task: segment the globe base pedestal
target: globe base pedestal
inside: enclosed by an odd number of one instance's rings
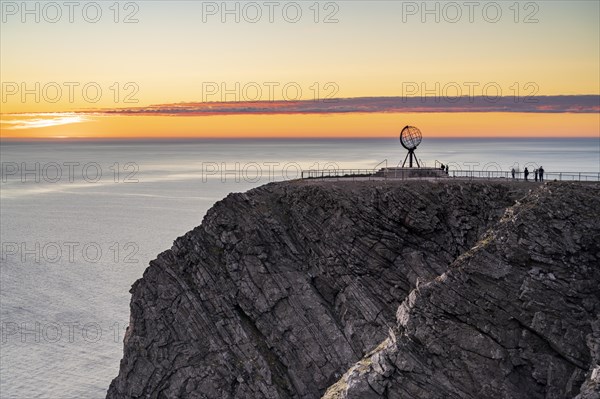
[[[417,158],[416,157],[413,150],[409,150],[407,156],[406,156],[402,165],[403,168],[406,167],[407,159],[409,162],[409,168],[412,168],[413,166],[413,158],[418,168],[419,167],[420,169],[420,165]]]

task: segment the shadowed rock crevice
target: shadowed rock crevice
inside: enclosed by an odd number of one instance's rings
[[[211,208],[200,226],[176,240],[172,248],[158,256],[132,288],[131,321],[124,342],[124,354],[119,373],[109,388],[107,398],[320,398],[337,380],[338,394],[348,397],[441,397],[423,396],[435,381],[442,397],[473,397],[473,388],[497,398],[497,386],[482,389],[472,363],[515,386],[526,383],[537,384],[532,397],[542,397],[549,373],[570,371],[574,393],[579,389],[587,373],[554,353],[552,371],[537,364],[550,358],[538,356],[538,352],[551,351],[551,344],[562,347],[562,354],[587,367],[590,353],[582,350],[589,314],[596,309],[592,286],[578,286],[556,304],[555,312],[576,311],[584,336],[572,329],[568,340],[556,340],[547,332],[563,329],[537,296],[539,282],[554,279],[547,289],[558,295],[573,277],[559,271],[564,262],[593,261],[597,255],[582,248],[581,230],[571,230],[574,213],[545,206],[543,220],[561,220],[546,226],[536,222],[543,233],[531,235],[527,227],[515,223],[511,228],[517,236],[497,232],[494,227],[517,220],[526,207],[535,208],[532,197],[544,202],[547,194],[535,186],[505,182],[367,182],[299,181],[269,184],[242,194],[232,194]],[[503,237],[504,257],[485,249]],[[571,252],[547,248],[547,240],[561,240]],[[452,334],[464,334],[465,343],[442,345]],[[468,261],[481,252],[485,268],[471,267]],[[359,395],[345,381],[360,381],[366,376]],[[517,274],[513,272],[515,262],[523,262],[528,272]],[[589,307],[580,312],[582,299]],[[553,272],[543,268],[552,261]],[[444,366],[448,374],[434,372]],[[400,387],[394,382],[403,375]],[[453,284],[441,284],[452,277]]]
[[[273,384],[277,390],[281,398],[293,397],[294,390],[288,376],[288,371],[286,366],[282,364],[277,354],[273,352],[264,336],[254,323],[254,321],[245,313],[241,307],[236,305],[235,310],[240,319],[242,328],[246,331],[252,341],[258,348],[259,353],[263,356],[270,369],[270,373],[273,378]],[[243,382],[244,378],[238,378],[236,382]]]

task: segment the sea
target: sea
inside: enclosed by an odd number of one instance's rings
[[[130,288],[157,254],[170,248],[175,239],[200,224],[207,210],[230,192],[241,192],[270,182],[301,178],[303,169],[374,169],[397,166],[405,159],[406,152],[396,139],[282,139],[207,140],[99,141],[3,141],[0,146],[2,170],[0,193],[1,266],[0,271],[0,397],[4,399],[59,399],[104,398],[110,382],[118,373],[123,346],[122,339],[129,320]],[[547,173],[600,173],[600,138],[550,139],[430,139],[424,140],[415,152],[422,166],[449,165],[450,170],[505,170],[543,167]]]

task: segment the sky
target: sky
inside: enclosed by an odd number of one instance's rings
[[[0,69],[2,84],[0,137],[4,138],[133,137],[384,137],[394,134],[407,124],[415,124],[428,136],[600,136],[600,1],[485,1],[481,2],[341,1],[254,2],[152,1],[122,1],[75,2],[71,7],[62,2],[1,2]],[[218,102],[250,102],[233,108]],[[386,98],[394,105],[381,105],[381,98]]]

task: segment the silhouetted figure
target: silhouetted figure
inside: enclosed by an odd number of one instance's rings
[[[445,168],[444,164],[441,164],[441,170],[444,171],[445,169]]]
[[[544,170],[542,166],[540,166],[539,171],[539,177],[541,182],[545,181],[544,180]]]
[[[515,174],[516,172],[514,168],[512,168],[511,171],[512,179],[515,179]]]
[[[538,169],[535,169],[534,172],[534,177],[536,183],[538,180]]]
[[[530,172],[529,173],[527,166],[524,170],[524,180],[527,181],[528,181],[528,176]]]
[[[446,174],[449,174],[449,166],[447,165],[446,164],[445,169]]]

